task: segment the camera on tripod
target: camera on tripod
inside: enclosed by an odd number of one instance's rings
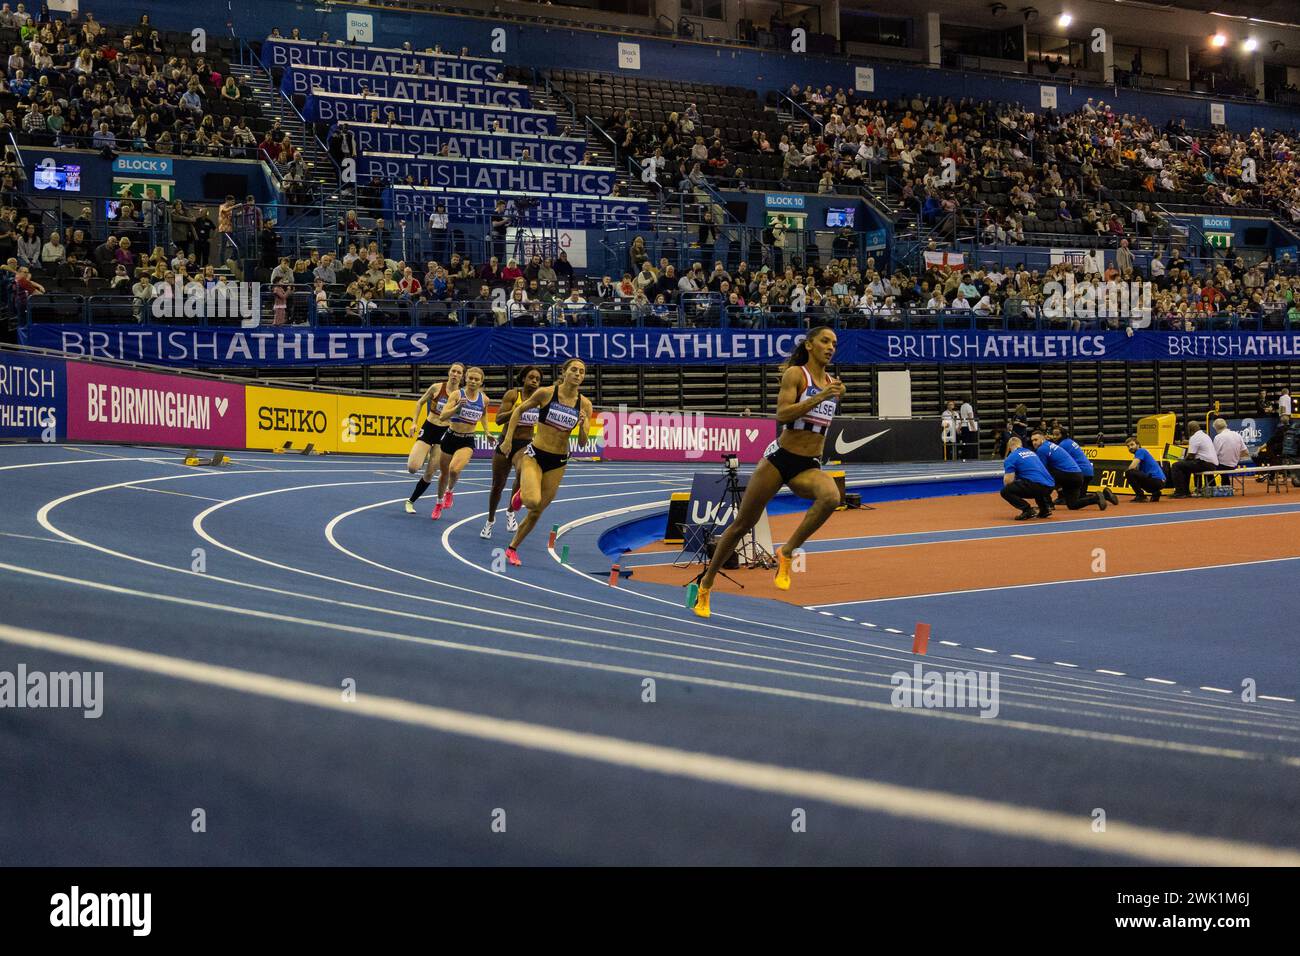
[[[730,477],[734,478],[738,476],[739,462],[738,456],[733,454],[722,454],[721,459],[724,463],[724,471]]]

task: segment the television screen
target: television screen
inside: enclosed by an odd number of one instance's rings
[[[37,190],[53,190],[75,192],[79,192],[81,183],[81,170],[79,165],[54,166],[50,165],[37,165],[34,170],[34,185]]]
[[[119,200],[104,200],[105,212],[105,218],[109,220],[115,220],[118,218],[121,204]]]
[[[845,227],[854,228],[856,208],[852,207],[831,207],[826,210],[826,228],[841,228]]]

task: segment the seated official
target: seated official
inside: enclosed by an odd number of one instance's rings
[[[1037,518],[1049,518],[1051,514],[1050,500],[1054,485],[1053,478],[1035,452],[1024,447],[1019,437],[1011,437],[1007,443],[1008,453],[1004,461],[1004,486],[1001,491],[1001,496],[1020,511],[1015,520],[1028,520],[1036,516],[1025,498],[1031,498],[1038,504]]]
[[[1213,440],[1220,469],[1233,470],[1244,464],[1252,464],[1250,452],[1240,434],[1228,427],[1225,419],[1219,418],[1214,421],[1213,426],[1216,434]]]
[[[1219,469],[1218,455],[1213,442],[1198,424],[1192,423],[1190,427],[1188,449],[1185,457],[1174,463],[1171,469],[1171,478],[1175,489],[1173,499],[1184,499],[1190,497],[1190,482],[1192,474],[1198,474]]]
[[[1087,492],[1087,484],[1080,467],[1064,449],[1047,439],[1042,431],[1036,430],[1031,433],[1031,442],[1039,458],[1053,480],[1055,487],[1060,488],[1061,499],[1070,511],[1094,505],[1104,512],[1113,493],[1108,492],[1105,496]]]
[[[1134,459],[1127,469],[1126,478],[1129,485],[1134,491],[1134,501],[1140,503],[1149,500],[1153,503],[1159,503],[1165,483],[1165,474],[1161,466],[1148,451],[1140,446],[1135,436],[1130,436],[1126,443],[1128,448],[1134,455]]]

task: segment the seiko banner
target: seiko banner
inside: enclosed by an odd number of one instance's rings
[[[585,167],[568,168],[501,160],[473,160],[442,157],[419,159],[389,154],[367,154],[358,159],[358,174],[363,180],[375,176],[387,181],[403,181],[408,177],[421,184],[427,183],[433,187],[461,191],[486,190],[498,193],[556,193],[577,196],[606,196],[612,191],[615,180],[614,170]]]
[[[458,56],[451,54],[419,53],[386,48],[367,48],[318,44],[313,41],[293,40],[279,38],[264,40],[261,51],[262,63],[271,68],[297,64],[400,73],[423,73],[431,77],[489,81],[500,80],[502,73],[500,61]]]
[[[390,127],[380,124],[350,124],[349,129],[355,134],[358,153],[393,153],[411,156],[436,155],[446,145],[453,155],[471,159],[520,160],[528,158],[535,162],[570,165],[582,162],[586,146],[585,140],[560,137],[406,127]]]
[[[879,463],[942,460],[941,422],[937,419],[906,420],[862,419],[836,418],[828,431],[824,453],[827,458],[848,462],[864,462]]]
[[[327,67],[293,66],[286,71],[281,82],[281,90],[288,95],[321,92],[354,94],[426,102],[441,102],[518,107],[532,106],[528,88],[514,84],[486,83],[471,81],[366,71],[355,71]]]
[[[476,220],[493,213],[496,199],[511,201],[521,198],[536,199],[538,203],[519,210],[520,221],[529,225],[552,225],[561,229],[578,229],[621,226],[631,228],[644,228],[648,220],[648,200],[625,197],[618,198],[541,196],[506,193],[489,190],[472,193],[421,187],[396,186],[384,191],[384,210],[399,217],[414,215],[426,216],[433,212],[439,202],[445,203],[448,215],[455,220]]]
[[[499,123],[500,131],[519,134],[554,135],[558,129],[556,117],[551,113],[526,109],[449,103],[415,104],[404,100],[329,93],[314,93],[307,96],[304,113],[307,120],[321,122],[387,122],[390,116],[395,124],[487,132],[494,131]]]
[[[217,328],[177,328],[173,326],[100,326],[35,324],[19,328],[23,344],[85,356],[184,366],[288,366],[441,363],[457,360],[482,365],[561,363],[570,356],[601,364],[719,365],[775,363],[789,355],[804,334],[794,329],[550,328]],[[1132,335],[1049,333],[945,333],[940,338],[969,340],[969,351],[950,341],[945,349],[933,347],[928,334],[841,329],[835,362],[849,366],[904,362],[995,362],[1012,364],[1075,361],[1170,361],[1215,358],[1238,361],[1265,361],[1300,358],[1300,334],[1223,332],[1186,334],[1141,332]]]

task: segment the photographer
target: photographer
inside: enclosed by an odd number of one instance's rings
[[[505,201],[497,199],[495,209],[490,221],[491,247],[491,256],[499,261],[506,261],[506,240],[507,228],[512,217],[507,210]]]

